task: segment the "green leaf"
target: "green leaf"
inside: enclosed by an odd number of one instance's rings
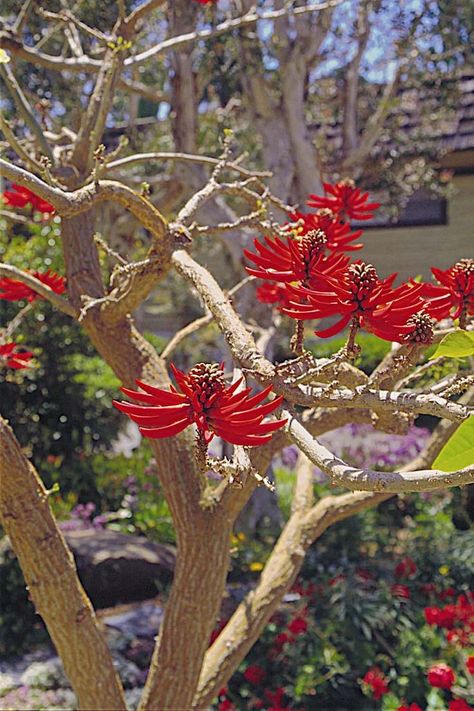
[[[459,358],[474,355],[474,332],[466,331],[460,329],[449,334],[442,339],[432,357],[435,358],[442,356],[446,357]]]
[[[462,423],[443,448],[436,459],[433,464],[433,468],[448,472],[453,472],[470,465],[474,464],[474,416],[472,416]]]

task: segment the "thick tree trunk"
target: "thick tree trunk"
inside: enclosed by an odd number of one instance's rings
[[[160,481],[172,514],[178,541],[176,572],[159,639],[159,645],[155,652],[141,709],[190,709],[197,685],[209,638],[218,615],[228,567],[229,539],[234,518],[222,515],[218,510],[203,511],[200,505],[201,491],[200,476],[193,452],[194,440],[192,432],[188,430],[176,438],[152,441]],[[124,384],[134,388],[136,377],[165,387],[169,382],[165,364],[150,345],[135,328],[131,317],[127,316],[112,323],[107,321],[97,303],[86,311],[82,323],[94,346]],[[62,229],[63,245],[71,300],[79,307],[79,295],[92,292],[98,297],[102,290],[101,275],[93,241],[93,222],[90,215],[82,214],[76,218],[63,220]]]
[[[122,687],[114,669],[106,643],[96,620],[93,608],[78,579],[73,557],[52,515],[48,502],[48,494],[35,470],[22,453],[19,445],[6,421],[0,416],[0,521],[11,541],[23,572],[28,589],[37,611],[43,618],[82,709],[106,709],[121,710],[126,708]]]

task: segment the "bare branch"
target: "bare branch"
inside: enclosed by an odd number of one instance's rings
[[[130,13],[130,15],[125,20],[125,25],[129,34],[131,34],[135,29],[137,24],[147,18],[148,15],[155,9],[165,4],[165,0],[146,0]]]
[[[437,470],[386,472],[358,469],[350,466],[336,456],[309,434],[293,414],[287,411],[283,411],[282,416],[288,418],[287,431],[292,439],[311,461],[330,477],[333,483],[355,491],[389,492],[394,493],[429,491],[437,489],[474,483],[474,464],[452,473],[448,473]]]
[[[0,263],[0,276],[6,277],[20,281],[25,284],[51,303],[59,310],[68,315],[73,317],[77,316],[76,311],[70,303],[64,298],[52,290],[50,287],[43,283],[31,274],[13,266]]]
[[[176,152],[151,152],[153,153],[136,154],[112,161],[107,164],[107,170],[112,170],[135,164],[141,162],[148,162],[154,160],[165,161],[167,160],[188,162],[202,164],[206,164],[214,166],[219,164],[219,159],[210,157]],[[244,168],[234,162],[227,162],[226,169],[232,170],[246,177],[259,177],[263,178],[272,176],[269,171],[255,171]]]
[[[172,353],[176,350],[177,346],[187,337],[201,328],[212,323],[213,317],[210,312],[187,325],[177,332],[168,343],[161,354],[161,358],[168,359]],[[246,277],[231,289],[229,291],[227,295],[231,297],[237,293],[241,288],[254,279],[254,277]]]
[[[20,142],[11,128],[9,122],[0,114],[0,128],[4,134],[10,146],[22,160],[34,170],[37,172],[42,173],[43,168],[41,164],[29,153],[27,151]]]
[[[34,115],[31,107],[20,87],[9,64],[0,64],[0,75],[3,79],[12,97],[19,112],[32,132],[37,142],[39,147],[45,156],[54,164],[55,160],[51,149],[44,137],[44,131],[38,123]]]
[[[25,0],[17,17],[12,28],[13,32],[20,34],[28,18],[29,13],[33,5],[34,0]]]
[[[225,21],[210,29],[196,31],[169,38],[153,46],[147,50],[141,53],[128,58],[125,62],[125,66],[134,66],[160,53],[177,48],[192,42],[219,36],[232,30],[252,25],[261,20],[274,20],[287,15],[296,17],[305,14],[318,11],[339,5],[343,0],[331,0],[328,2],[310,4],[304,7],[291,8],[287,6],[282,9],[259,13],[251,11],[242,16]]]
[[[142,226],[153,234],[155,239],[163,237],[167,228],[166,220],[150,201],[130,188],[118,182],[105,180],[98,183],[91,183],[75,191],[67,192],[52,186],[25,170],[0,159],[0,172],[7,178],[28,188],[38,195],[52,204],[60,215],[64,217],[73,216],[91,208],[94,205],[109,200],[119,203],[127,209],[141,222]]]

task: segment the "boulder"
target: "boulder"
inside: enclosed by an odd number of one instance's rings
[[[175,561],[175,551],[173,547],[149,541],[142,537],[120,533],[106,529],[102,530],[86,529],[63,532],[64,536],[74,555],[80,579],[95,608],[110,607],[117,604],[147,599],[156,596],[163,584],[169,583],[173,576]]]

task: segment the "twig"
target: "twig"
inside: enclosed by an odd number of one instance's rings
[[[51,148],[45,139],[43,130],[36,120],[30,105],[22,91],[17,81],[9,64],[0,64],[0,75],[3,79],[16,105],[19,112],[34,135],[43,154],[48,157],[50,161],[54,164],[54,157]]]
[[[43,169],[40,163],[30,154],[26,150],[22,145],[11,128],[9,122],[0,114],[0,127],[6,138],[10,146],[23,161],[33,169],[41,174]]]
[[[20,325],[25,317],[31,310],[33,306],[33,302],[29,302],[22,308],[8,324],[2,333],[0,329],[0,341],[9,339]]]
[[[153,46],[147,50],[141,53],[129,58],[125,61],[125,66],[134,66],[162,52],[175,49],[191,42],[207,39],[211,37],[216,37],[227,32],[254,24],[261,20],[275,20],[286,15],[291,16],[297,16],[326,9],[341,4],[342,0],[333,0],[328,2],[310,4],[304,7],[291,8],[287,6],[281,9],[259,13],[251,11],[242,16],[225,21],[212,28],[204,30],[196,31],[169,38]]]

